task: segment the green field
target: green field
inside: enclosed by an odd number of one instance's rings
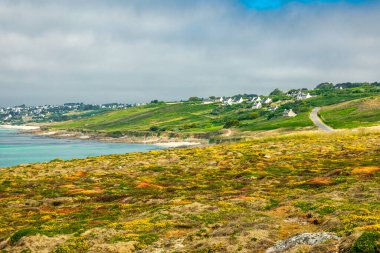
[[[284,128],[292,130],[295,130],[296,128],[314,126],[313,122],[309,119],[309,112],[305,112],[297,115],[296,117],[288,118],[279,117],[274,119],[269,120],[265,119],[267,118],[261,117],[257,119],[244,122],[241,128],[242,130],[249,131],[271,130],[275,129]]]
[[[321,118],[325,121],[325,123],[335,128],[353,128],[363,126],[372,126],[380,124],[380,96],[375,96],[362,99],[359,99],[334,105],[323,107],[320,113]]]
[[[360,106],[357,101],[371,97],[377,96],[377,105],[379,104],[378,100],[379,86],[365,85],[353,88],[322,90],[321,89],[309,90],[314,97],[306,100],[297,100],[285,95],[277,99],[279,108],[273,112],[269,111],[270,105],[266,105],[260,110],[251,109],[252,104],[246,102],[230,106],[223,106],[219,103],[209,104],[204,104],[200,102],[190,102],[168,103],[163,102],[153,103],[142,106],[107,112],[84,118],[48,125],[46,128],[79,131],[104,132],[107,136],[116,137],[124,135],[159,134],[163,133],[192,135],[201,134],[211,135],[220,134],[219,130],[225,128],[234,128],[238,131],[258,131],[280,129],[293,130],[314,126],[309,117],[310,110],[317,106],[321,107],[325,106],[321,113],[321,115],[327,124],[335,128],[348,128],[377,125],[379,118],[379,107]],[[293,109],[298,115],[293,118],[282,117],[283,109]]]
[[[144,106],[109,112],[91,117],[74,121],[70,121],[50,126],[55,129],[64,129],[86,131],[84,130],[112,132],[143,131],[151,131],[152,127],[156,128],[156,131],[164,131],[194,133],[202,133],[206,132],[217,131],[223,128],[226,122],[233,120],[239,120],[241,126],[235,127],[244,131],[270,130],[280,128],[294,129],[301,127],[314,126],[308,117],[308,112],[304,112],[293,118],[286,118],[279,116],[269,120],[266,115],[259,116],[259,112],[251,109],[249,105],[227,106],[220,106],[220,104],[183,103],[173,104],[158,103],[160,104],[151,104]],[[259,118],[250,119],[251,113],[257,113]],[[218,108],[218,113],[214,112]]]
[[[149,131],[151,127],[156,127],[161,130],[184,131],[209,131],[221,129],[224,125],[221,123],[215,122],[215,117],[212,117],[211,112],[217,105],[213,104],[206,105],[198,103],[186,103],[170,104],[161,103],[157,104],[151,104],[143,106],[114,111],[81,120],[71,121],[60,124],[54,125],[53,128],[60,129],[89,130],[113,132],[116,131]]]

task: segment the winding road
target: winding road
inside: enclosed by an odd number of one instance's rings
[[[317,107],[315,108],[314,108],[310,114],[310,118],[319,129],[326,132],[330,132],[334,131],[334,129],[330,127],[323,122],[322,121],[318,116],[318,113],[321,108]]]

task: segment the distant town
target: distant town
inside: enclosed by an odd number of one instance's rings
[[[374,87],[379,87],[380,83],[341,83],[337,84],[327,83],[321,83],[314,89],[309,90],[305,88],[299,89],[294,89],[284,92],[279,89],[275,89],[267,96],[252,94],[235,95],[230,97],[222,96],[223,97],[211,96],[206,98],[192,97],[186,100],[167,102],[156,100],[151,101],[150,103],[165,103],[169,104],[185,102],[196,102],[206,104],[218,103],[221,106],[235,106],[241,104],[246,108],[250,108],[253,110],[263,110],[269,112],[273,112],[279,109],[283,104],[291,102],[306,100],[313,97],[317,97],[325,92],[337,91],[349,88]],[[62,105],[40,105],[36,106],[22,105],[11,107],[0,107],[0,124],[21,124],[33,122],[37,123],[58,122],[74,119],[86,118],[107,111],[123,109],[133,107],[146,105],[146,103],[118,103],[96,104],[87,104],[79,102],[80,103],[66,103]],[[283,117],[294,117],[298,114],[293,110],[297,108],[282,108],[281,113]],[[353,92],[361,92],[360,89]]]
[[[40,105],[36,106],[20,105],[12,107],[0,108],[0,123],[4,123],[13,124],[29,122],[57,122],[91,116],[109,110],[113,110],[145,105],[145,103],[138,103],[130,104],[118,103],[96,104],[74,103],[65,103],[62,105]],[[189,98],[200,101],[205,104],[216,103],[221,103],[221,105],[231,105],[240,104],[244,102],[248,103],[252,103],[252,109],[259,109],[263,107],[263,105],[269,105],[273,103],[273,99],[267,96],[247,95],[243,95],[241,96],[237,95],[232,97],[216,97],[212,96],[208,98]],[[312,97],[309,93],[307,93],[300,89],[301,90],[291,91],[287,95],[299,100],[306,99]],[[279,106],[272,106],[268,109],[272,111],[276,110]],[[289,116],[297,116],[292,112],[290,112]],[[156,99],[152,103],[158,102]]]
[[[103,112],[108,110],[123,109],[130,107],[143,105],[141,104],[129,104],[115,103],[99,104],[70,103],[66,103],[62,105],[40,105],[36,106],[20,105],[12,107],[6,107],[0,108],[0,123],[7,123],[12,124],[28,122],[53,122],[62,121],[75,118],[79,118],[94,115],[100,112]],[[91,112],[91,114],[87,116],[86,112]]]

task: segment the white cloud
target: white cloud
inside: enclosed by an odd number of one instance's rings
[[[0,105],[27,103],[61,103],[69,101],[100,102],[118,101],[123,102],[148,101],[152,99],[177,99],[191,96],[228,95],[239,93],[265,93],[277,87],[285,89],[297,87],[309,87],[323,81],[341,82],[346,81],[378,81],[380,77],[380,28],[377,23],[380,12],[379,5],[320,5],[314,6],[292,5],[280,10],[259,12],[246,10],[232,1],[160,1],[161,5],[154,1],[94,1],[0,1]]]

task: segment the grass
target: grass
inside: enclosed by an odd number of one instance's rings
[[[336,90],[330,91],[325,92],[307,100],[307,103],[314,107],[319,107],[337,104],[357,99],[370,97],[378,95],[380,91],[380,87],[370,86],[361,86],[363,87],[352,88],[340,90]]]
[[[378,196],[380,177],[379,132],[355,132],[344,131],[336,133],[307,133],[257,139],[253,141],[215,145],[201,148],[175,149],[88,158],[18,166],[0,170],[0,238],[11,238],[11,242],[3,249],[11,252],[15,249],[36,251],[36,246],[45,248],[52,252],[84,252],[101,248],[110,252],[112,247],[130,247],[143,252],[151,252],[157,249],[167,252],[208,252],[213,249],[234,251],[263,252],[277,241],[298,233],[319,231],[334,232],[343,237],[357,230],[372,233],[378,231],[380,222]],[[354,246],[358,249],[372,245],[374,234],[368,234]],[[27,237],[31,242],[39,234],[47,236],[36,240],[37,245],[21,242]]]
[[[309,99],[300,101],[293,101],[287,97],[283,102],[277,103],[280,107],[276,112],[268,112],[269,106],[265,105],[263,109],[257,110],[251,110],[252,105],[246,103],[230,106],[222,106],[218,103],[212,104],[204,104],[200,102],[183,102],[172,104],[162,102],[148,104],[148,105],[101,113],[93,116],[77,119],[69,121],[47,125],[47,128],[88,132],[96,134],[103,134],[109,137],[120,137],[126,135],[134,136],[161,135],[172,137],[173,133],[177,137],[200,137],[207,138],[222,134],[220,130],[231,122],[239,121],[239,124],[234,124],[235,132],[246,131],[261,131],[279,129],[293,130],[301,128],[314,126],[309,117],[309,113],[312,108],[318,106],[326,106],[320,113],[326,123],[335,128],[349,128],[363,126],[371,126],[379,122],[379,106],[366,108],[355,104],[372,96],[377,96],[377,104],[380,91],[379,87],[369,85],[353,88],[309,91],[318,95]],[[282,110],[291,108],[299,114],[293,118],[285,118],[281,116]]]
[[[155,126],[160,129],[171,130],[195,131],[199,129],[208,131],[215,130],[222,128],[222,124],[213,124],[213,119],[210,113],[217,105],[213,104],[205,105],[198,103],[188,103],[168,104],[161,103],[157,104],[150,104],[145,106],[137,107],[114,111],[92,117],[86,119],[67,122],[61,124],[57,124],[51,127],[58,129],[66,129],[89,130],[112,132],[117,131],[149,131],[150,127]]]
[[[223,108],[222,112],[216,115],[211,112],[221,105],[217,104],[186,103],[168,104],[161,103],[110,112],[81,120],[72,121],[51,125],[50,128],[57,129],[65,129],[85,131],[101,131],[111,133],[117,136],[124,132],[133,131],[150,131],[153,125],[156,131],[191,133],[200,133],[215,132],[221,130],[227,121],[240,119],[241,126],[238,129],[245,131],[269,130],[280,128],[293,129],[302,127],[313,126],[313,124],[308,117],[308,113],[300,113],[297,117],[291,118],[278,117],[270,120],[264,115],[253,120],[249,120],[249,115],[255,111],[249,108],[233,107]]]
[[[329,106],[323,107],[321,111],[320,110],[320,115],[325,122],[327,124],[335,128],[352,128],[364,126],[372,126],[380,124],[380,96],[376,96],[374,97],[364,98]]]
[[[293,130],[297,128],[304,127],[314,126],[313,122],[310,120],[309,116],[309,112],[299,113],[296,117],[284,118],[285,117],[280,117],[269,120],[263,117],[253,120],[244,122],[241,128],[242,130],[247,131],[248,131],[271,130],[281,128],[285,128],[291,130]]]

